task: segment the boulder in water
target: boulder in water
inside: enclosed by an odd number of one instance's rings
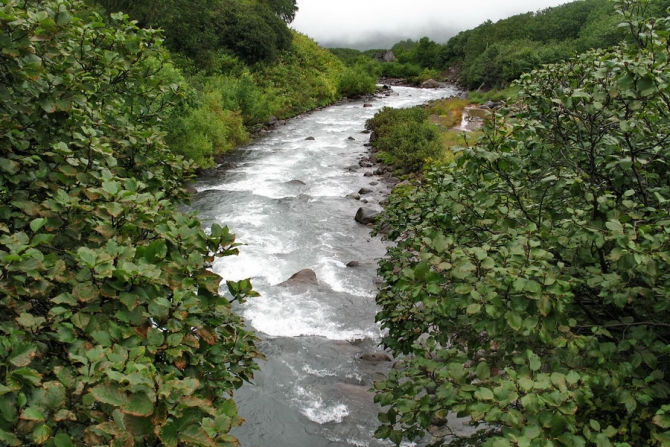
[[[315,138],[311,136],[309,137],[308,137],[304,140],[307,141],[315,141]]]
[[[431,89],[436,88],[440,88],[442,85],[438,82],[432,79],[428,79],[421,84],[421,88],[429,88]]]
[[[285,183],[291,185],[302,185],[302,186],[306,185],[306,183],[302,181],[297,179],[294,179],[289,181]]]
[[[371,353],[369,354],[365,354],[361,355],[360,359],[365,361],[374,362],[390,362],[392,361],[390,357],[386,354],[384,353]]]
[[[293,275],[287,280],[279,284],[279,286],[284,287],[290,287],[300,285],[318,285],[318,280],[316,274],[313,270],[309,269],[303,269]]]
[[[351,261],[346,264],[346,267],[352,268],[360,266],[360,262],[358,261]]]
[[[376,217],[380,213],[370,208],[360,207],[356,213],[355,220],[358,222],[365,225],[369,224],[374,223]]]
[[[373,190],[370,188],[362,187],[358,192],[358,194],[363,195],[373,193]]]
[[[364,108],[368,108],[373,107],[373,105],[369,103],[365,103],[363,106]]]

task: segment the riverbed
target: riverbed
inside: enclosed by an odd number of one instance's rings
[[[212,269],[229,281],[249,278],[260,295],[236,309],[257,332],[262,341],[261,350],[267,357],[252,383],[244,386],[236,394],[240,412],[247,422],[233,433],[244,447],[307,447],[384,446],[389,444],[374,439],[378,408],[369,389],[391,366],[380,347],[381,331],[375,322],[376,262],[385,255],[386,243],[378,237],[370,237],[370,228],[353,221],[360,206],[381,210],[380,202],[389,192],[387,183],[371,174],[376,167],[361,167],[358,162],[367,155],[368,134],[363,133],[365,121],[383,107],[408,107],[460,93],[456,88],[428,89],[394,87],[393,95],[376,97],[367,108],[363,101],[333,106],[291,120],[239,150],[228,162],[231,166],[219,175],[199,179],[194,185],[197,192],[191,203],[207,227],[215,222],[229,227],[241,244],[240,255],[217,260]],[[312,269],[317,275],[319,285],[278,286],[301,269]],[[372,189],[358,200],[352,197],[362,188]],[[347,267],[354,260],[358,266]]]

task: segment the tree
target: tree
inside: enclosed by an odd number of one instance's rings
[[[380,323],[388,332],[383,343],[401,358],[402,367],[377,384],[376,401],[385,406],[377,436],[396,442],[422,436],[429,427],[434,435],[433,445],[530,446],[613,446],[670,445],[670,362],[667,357],[670,337],[670,242],[668,204],[670,189],[667,165],[670,160],[670,77],[668,47],[670,17],[643,20],[631,14],[642,2],[627,0],[616,3],[633,32],[635,44],[587,53],[568,62],[535,71],[521,78],[522,106],[497,116],[478,146],[465,150],[449,168],[434,169],[417,191],[392,199],[379,225],[389,225],[389,237],[398,242],[379,267],[386,284],[377,296]],[[454,413],[471,419],[478,430],[473,436],[452,436],[448,425]]]
[[[252,376],[258,356],[254,337],[231,310],[230,299],[219,294],[220,277],[207,269],[215,257],[236,254],[234,238],[226,229],[215,225],[207,235],[194,215],[179,213],[177,206],[187,198],[182,182],[190,166],[167,151],[155,126],[178,91],[176,85],[164,85],[155,74],[161,63],[160,37],[155,31],[137,29],[124,15],[114,14],[107,25],[97,14],[77,15],[83,4],[75,0],[3,1],[0,28],[3,50],[0,56],[0,148],[0,365],[0,442],[4,445],[44,445],[50,447],[97,445],[231,446],[237,442],[228,432],[242,422],[232,398],[233,391]],[[228,282],[229,298],[240,301],[254,293],[248,281]]]
[[[274,13],[286,23],[292,23],[298,10],[298,7],[295,0],[261,0],[261,4],[268,6]]]

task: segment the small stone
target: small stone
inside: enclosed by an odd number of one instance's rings
[[[365,108],[373,107],[373,105],[369,103],[366,103],[362,106]]]
[[[373,192],[373,190],[369,188],[363,187],[357,192],[361,195],[369,194]]]
[[[315,141],[315,138],[311,136],[309,137],[308,137],[304,140],[307,141]]]
[[[352,268],[357,267],[361,264],[360,263],[359,261],[351,261],[346,264],[346,267]]]
[[[355,141],[355,138],[354,138],[351,136],[346,139],[350,141]]]
[[[360,359],[363,360],[373,362],[390,362],[392,361],[390,357],[386,354],[384,353],[372,353],[370,354],[365,354],[361,355]]]

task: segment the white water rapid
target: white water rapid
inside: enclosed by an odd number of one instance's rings
[[[455,88],[431,90],[395,87],[393,95],[371,101],[372,107],[364,107],[363,102],[353,102],[328,108],[294,119],[257,139],[234,156],[234,166],[221,175],[199,179],[194,186],[198,191],[191,204],[207,226],[214,222],[229,226],[241,244],[239,256],[218,260],[212,268],[226,279],[236,280],[250,278],[261,297],[252,299],[237,309],[262,338],[261,349],[267,357],[253,383],[245,385],[236,395],[241,414],[247,422],[233,433],[248,447],[313,447],[380,446],[389,445],[373,438],[378,408],[368,391],[376,379],[390,367],[390,362],[377,362],[360,359],[363,354],[380,353],[381,332],[375,321],[376,261],[385,254],[385,243],[369,235],[370,229],[353,221],[357,209],[362,206],[380,209],[379,202],[387,193],[387,187],[379,177],[363,175],[374,168],[353,168],[367,152],[368,135],[362,133],[365,121],[383,107],[407,107],[459,93]],[[280,287],[276,286],[301,269],[314,269],[320,282],[318,286]],[[367,204],[346,196],[358,192],[363,186],[374,191],[361,197]],[[359,261],[359,267],[346,267],[349,261]]]

